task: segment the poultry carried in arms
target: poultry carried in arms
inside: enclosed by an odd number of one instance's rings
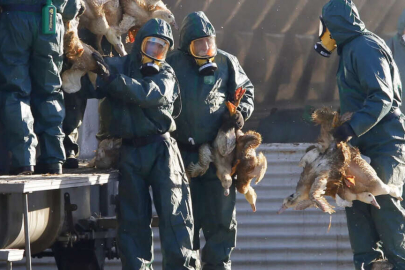
[[[229,189],[232,184],[232,176],[235,172],[235,168],[232,167],[234,161],[236,150],[235,152],[236,142],[236,127],[233,118],[236,114],[236,109],[240,102],[246,90],[241,88],[238,88],[235,93],[234,99],[234,103],[227,101],[225,106],[229,109],[223,114],[223,123],[219,129],[216,137],[211,145],[208,143],[202,144],[199,149],[199,160],[196,164],[192,163],[187,167],[187,172],[190,178],[196,177],[204,175],[208,169],[211,162],[213,162],[216,168],[216,174],[220,181],[222,186],[225,190],[223,195],[228,196],[230,192]]]
[[[340,206],[350,207],[353,200],[359,200],[365,203],[371,204],[380,209],[375,197],[379,195],[388,194],[402,201],[398,187],[391,185],[387,185],[379,178],[374,170],[362,157],[359,150],[346,142],[337,143],[332,134],[334,129],[350,119],[352,114],[348,113],[341,116],[337,113],[328,108],[323,108],[315,111],[312,117],[314,122],[321,125],[321,133],[318,145],[309,147],[299,163],[304,168],[296,188],[296,192],[285,198],[279,213],[283,212],[286,208],[293,208],[296,210],[303,210],[311,206],[315,206],[330,214],[334,212],[333,207],[326,200],[324,196],[330,196],[336,199],[336,203]]]

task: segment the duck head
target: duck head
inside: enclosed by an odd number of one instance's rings
[[[245,195],[246,200],[248,201],[251,206],[253,212],[256,212],[256,207],[257,195],[255,191],[252,187],[249,187],[249,189],[247,193]]]
[[[299,198],[299,194],[298,193],[294,193],[284,199],[283,202],[282,206],[277,213],[277,214],[281,214],[283,212],[287,209],[293,207],[298,203],[297,200]]]
[[[379,209],[381,208],[379,204],[378,204],[374,195],[368,192],[365,192],[357,194],[357,200],[359,200],[365,203],[370,204],[374,206]]]
[[[121,36],[120,35],[118,29],[114,27],[110,27],[106,33],[106,35],[105,35],[108,41],[113,45],[114,49],[118,52],[120,56],[124,56],[128,54],[127,53],[122,42]]]
[[[177,30],[179,29],[174,16],[170,10],[166,9],[158,9],[152,13],[152,17],[161,19],[167,22],[168,23]]]

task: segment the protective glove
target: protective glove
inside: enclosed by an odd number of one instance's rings
[[[350,140],[352,137],[356,138],[357,136],[352,128],[349,123],[346,122],[340,126],[334,129],[333,133],[333,137],[335,138],[337,142],[342,142],[342,141],[346,142]]]
[[[95,59],[98,69],[94,72],[97,73],[105,82],[110,83],[112,80],[113,79],[110,73],[110,70],[108,66],[102,57],[102,56],[94,52],[93,51],[92,56]]]
[[[234,121],[235,127],[238,130],[243,128],[244,124],[244,120],[243,116],[240,111],[236,110],[236,114],[232,116],[232,120]]]

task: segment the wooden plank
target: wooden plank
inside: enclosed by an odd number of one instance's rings
[[[0,176],[0,193],[27,193],[39,191],[51,190],[96,185],[102,185],[114,180],[118,180],[118,171],[114,170],[107,170],[102,171],[93,169],[76,169],[74,174],[71,173],[59,175],[40,175],[18,176]]]
[[[23,259],[24,250],[20,249],[0,249],[0,261],[11,261],[9,262],[15,261],[19,261]]]

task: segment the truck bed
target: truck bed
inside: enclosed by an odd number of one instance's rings
[[[101,170],[82,166],[77,169],[64,169],[64,174],[60,175],[43,174],[35,175],[4,176],[0,176],[0,193],[29,193],[39,191],[53,190],[58,189],[79,187],[86,186],[107,184],[110,180],[118,180],[118,170],[111,169],[107,170]]]

